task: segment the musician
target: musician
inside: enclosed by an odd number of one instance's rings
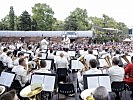
[[[34,54],[32,50],[32,46],[29,46],[28,49],[27,53],[31,54],[30,55],[30,60],[29,58],[30,61],[34,58]]]
[[[20,83],[22,87],[24,87],[26,83],[27,83],[30,76],[30,74],[27,70],[27,66],[24,58],[20,58],[19,61],[19,65],[18,66],[14,66],[12,70],[13,73],[14,71],[16,75],[16,79],[14,80],[18,80]]]
[[[88,54],[84,56],[84,58],[87,64],[89,65],[90,60],[92,59],[96,59],[96,56],[93,55],[93,50],[92,49],[88,49]]]
[[[19,52],[18,55],[18,57],[13,61],[13,65],[16,66],[20,65],[19,64],[19,60],[20,58],[24,58],[24,53],[23,52]]]
[[[86,74],[102,74],[101,70],[98,70],[97,67],[97,63],[98,63],[96,59],[90,59],[89,64],[90,65],[90,69],[82,73],[84,74],[82,75],[79,73],[77,74],[78,78],[79,86],[82,91],[83,89],[83,75]]]
[[[107,72],[108,73],[110,77],[111,83],[114,81],[123,81],[124,76],[125,72],[124,73],[124,68],[118,66],[119,62],[120,61],[118,57],[113,57],[112,62],[112,67],[109,68]]]
[[[66,58],[65,58],[63,53],[60,53],[60,57],[57,59],[56,60],[56,68],[68,68],[68,62]]]
[[[15,90],[11,90],[7,92],[2,95],[1,94],[0,100],[19,100],[18,96],[17,95]]]
[[[52,72],[46,69],[47,64],[45,60],[41,60],[40,63],[40,69],[39,70],[35,70],[34,73],[50,73]]]
[[[4,48],[2,54],[0,56],[0,61],[2,61],[5,67],[6,66],[7,66],[6,62],[7,54],[6,54],[8,50],[7,48]]]
[[[70,42],[70,40],[68,36],[66,34],[62,42],[63,44],[63,48],[69,48]]]
[[[41,44],[41,49],[43,50],[47,49],[47,47],[49,43],[46,39],[46,37],[44,37],[42,41],[41,39],[40,46]]]
[[[50,49],[50,51],[48,53],[47,59],[54,59],[54,54],[53,49]]]
[[[124,81],[129,85],[133,85],[133,55],[131,58],[131,63],[127,65],[126,64],[124,71],[125,69],[125,74]]]
[[[94,92],[93,96],[95,100],[115,100],[115,98],[113,97],[115,97],[113,93],[108,93],[107,89],[103,86],[100,86],[96,88]]]
[[[13,68],[14,67],[12,58],[13,54],[13,52],[9,51],[8,50],[6,59],[6,63],[8,67],[9,68]]]

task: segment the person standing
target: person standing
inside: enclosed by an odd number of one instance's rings
[[[46,50],[49,43],[46,39],[46,37],[44,37],[42,41],[41,39],[40,45],[41,43],[41,48],[42,50]]]

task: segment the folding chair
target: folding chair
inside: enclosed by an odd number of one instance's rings
[[[67,68],[57,68],[57,81],[58,83],[62,81],[65,82],[67,81],[67,76],[68,76],[67,72]]]
[[[112,92],[115,92],[116,94],[116,99],[119,100],[120,100],[120,93],[123,93],[121,92],[125,90],[125,83],[122,81],[115,81],[113,82],[112,82],[111,86]]]
[[[58,100],[59,100],[59,94],[64,94],[66,96],[75,96],[75,94],[74,85],[71,83],[62,83],[64,84],[59,84],[58,87]]]

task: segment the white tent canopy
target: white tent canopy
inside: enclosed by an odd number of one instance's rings
[[[127,37],[124,41],[123,39],[123,42],[130,42],[132,41],[128,38]]]

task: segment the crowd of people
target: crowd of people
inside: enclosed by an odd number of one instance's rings
[[[83,41],[79,42],[75,41],[74,42],[70,42],[70,40],[66,35],[63,40],[59,42],[51,41],[46,38],[44,38],[38,43],[24,43],[20,41],[16,43],[0,43],[0,60],[3,65],[0,69],[1,69],[1,73],[3,71],[14,72],[16,75],[15,80],[18,80],[22,88],[30,84],[31,76],[34,73],[56,73],[57,68],[65,68],[67,69],[69,73],[74,71],[72,70],[70,66],[71,66],[71,61],[72,59],[76,59],[80,61],[81,59],[82,58],[87,66],[83,66],[82,69],[79,69],[75,72],[77,75],[78,82],[80,90],[82,91],[84,90],[83,85],[83,75],[88,74],[108,74],[110,77],[110,85],[111,83],[116,81],[123,82],[123,81],[130,86],[132,86],[133,84],[133,49],[132,51],[133,46],[131,43],[115,42],[110,42],[99,44],[90,43],[87,41]],[[97,100],[106,100],[108,94],[105,87],[96,87],[96,89],[94,93],[94,99]],[[9,100],[5,98],[7,98],[11,95],[10,100],[19,100],[17,99],[15,90],[11,90],[11,91],[5,93],[1,95],[0,100]],[[45,59],[52,59],[54,62],[54,67],[50,70],[46,68],[47,66]],[[110,61],[111,65],[108,64],[108,63],[103,66],[100,66],[100,62],[99,59],[101,58],[105,58],[108,57]],[[131,62],[125,65],[122,61],[122,57],[123,55],[130,56],[130,58],[129,62]],[[69,52],[70,50],[75,52],[75,56],[72,56]],[[45,58],[42,53],[46,53],[47,55]],[[104,90],[105,94],[100,93]],[[57,56],[58,51],[63,51],[58,54]],[[106,96],[104,95],[107,94]],[[132,96],[133,98],[133,93]]]

